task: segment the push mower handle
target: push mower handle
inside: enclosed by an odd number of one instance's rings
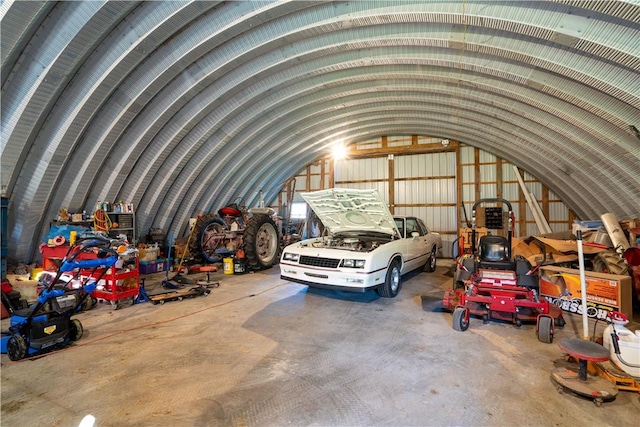
[[[117,262],[118,258],[117,256],[111,256],[107,258],[98,259],[78,260],[68,260],[64,261],[60,267],[60,271],[64,272],[68,272],[77,269],[87,269],[101,267],[110,268]]]

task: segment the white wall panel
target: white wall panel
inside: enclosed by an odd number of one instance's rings
[[[319,175],[311,175],[310,178],[310,188],[313,189],[320,189],[321,187],[321,176]]]
[[[517,180],[513,167],[514,166],[509,163],[503,162],[502,167],[502,173],[503,181],[513,181]]]
[[[296,176],[296,182],[295,184],[296,192],[306,191],[305,190],[307,187],[307,179],[305,175],[300,175]]]
[[[503,192],[503,198],[504,198],[513,203],[514,202],[518,200],[520,196],[520,188],[518,184],[516,183],[505,183],[502,188]]]
[[[568,221],[568,211],[562,203],[556,203],[549,203],[549,216],[548,220],[551,222],[556,221]]]
[[[466,203],[473,203],[475,200],[475,187],[472,185],[464,185],[463,188],[463,201]]]
[[[473,165],[463,165],[462,168],[462,174],[463,182],[466,183],[470,183],[475,182],[475,169]]]
[[[495,155],[485,151],[480,151],[480,162],[483,163],[489,163],[487,162],[495,163],[496,161],[496,157]]]
[[[496,166],[493,164],[489,165],[480,165],[480,178],[482,182],[496,182],[497,178],[496,170]]]
[[[460,160],[461,164],[466,164],[475,162],[474,161],[474,148],[470,146],[463,146],[459,148],[460,156]]]
[[[497,192],[496,185],[493,183],[489,184],[481,184],[480,187],[481,198],[493,198],[497,197]]]

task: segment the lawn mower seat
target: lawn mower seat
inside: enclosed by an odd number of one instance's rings
[[[518,285],[530,289],[539,290],[539,281],[537,275],[527,275],[533,268],[529,261],[524,257],[520,255],[516,255],[514,258],[517,280]]]
[[[506,237],[500,236],[486,235],[488,236],[482,236],[479,241],[479,268],[489,269],[510,270],[514,270],[514,265],[510,258],[510,253],[509,242]]]

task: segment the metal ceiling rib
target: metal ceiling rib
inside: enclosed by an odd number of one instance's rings
[[[125,199],[136,204],[141,231],[153,225],[183,231],[189,216],[208,211],[240,195],[251,205],[262,189],[268,203],[276,197],[284,180],[320,155],[338,137],[350,142],[383,134],[414,133],[452,137],[494,153],[537,174],[580,215],[594,215],[605,210],[627,215],[638,213],[640,144],[629,132],[629,124],[638,123],[640,107],[638,25],[640,7],[635,2],[565,1],[540,2],[498,1],[448,2],[418,1],[299,2],[277,1],[209,2],[121,2],[2,3],[2,30],[21,32],[7,39],[11,45],[25,48],[3,57],[2,182],[12,196],[11,214],[15,222],[9,248],[17,258],[29,258],[46,224],[60,206],[78,209],[104,199]],[[19,24],[16,20],[27,17],[29,24]]]
[[[311,62],[310,64],[309,62],[309,66],[314,69],[317,69],[318,67],[315,63]],[[248,110],[242,110],[246,112]],[[221,109],[221,107],[218,108]],[[281,92],[280,90],[279,93]],[[270,107],[265,107],[268,108]],[[225,134],[226,136],[226,133]]]

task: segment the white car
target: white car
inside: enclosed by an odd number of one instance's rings
[[[420,219],[414,217],[392,216],[387,206],[376,190],[366,190],[335,188],[309,193],[303,193],[302,197],[314,211],[328,232],[325,236],[304,240],[285,247],[281,256],[280,266],[282,279],[314,287],[359,292],[375,289],[380,296],[391,298],[397,295],[402,285],[401,276],[410,271],[422,268],[430,272],[435,270],[437,256],[442,246],[440,234],[429,230]]]

